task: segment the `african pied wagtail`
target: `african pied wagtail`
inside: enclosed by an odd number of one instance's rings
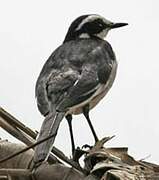
[[[68,121],[70,130],[72,146],[72,153],[75,149],[72,128],[72,115],[83,113],[87,120],[96,141],[99,141],[89,118],[89,111],[98,104],[99,101],[105,96],[112,85],[115,78],[117,67],[117,62],[111,46],[104,38],[107,34],[109,30],[127,25],[127,23],[112,23],[99,15],[91,14],[89,15],[84,15],[79,17],[73,22],[69,28],[65,38],[63,44],[54,51],[46,62],[38,78],[36,85],[36,94],[38,107],[40,111],[45,117],[45,119],[42,125],[37,141],[45,138],[50,135],[54,134],[53,138],[50,139],[43,143],[38,145],[35,149],[34,162],[35,163],[47,160],[49,154],[52,148],[60,123],[65,116]]]

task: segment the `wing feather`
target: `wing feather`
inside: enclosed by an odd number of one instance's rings
[[[58,111],[68,111],[66,110],[81,103],[88,100],[92,96],[93,96],[103,82],[105,84],[109,78],[111,71],[111,67],[107,67],[99,68],[97,71],[97,66],[92,66],[89,64],[90,65],[86,66],[82,72],[81,76],[76,85],[71,88],[70,89],[68,93],[63,99],[60,103],[57,108]]]

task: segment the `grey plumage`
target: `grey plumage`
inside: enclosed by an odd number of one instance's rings
[[[87,16],[82,16],[75,20],[70,27],[66,36],[64,43],[54,51],[45,64],[40,74],[36,84],[36,94],[39,111],[46,117],[42,125],[38,139],[38,141],[51,135],[54,134],[54,137],[43,143],[38,145],[35,149],[34,162],[37,162],[46,160],[50,152],[55,139],[55,137],[61,121],[67,114],[78,114],[83,113],[83,107],[89,104],[89,110],[93,108],[106,94],[112,85],[116,74],[117,66],[115,55],[109,43],[103,39],[111,28],[121,27],[127,24],[125,23],[115,24],[105,19],[98,15],[85,15]],[[95,132],[94,134],[96,141],[97,139]],[[90,125],[89,116],[87,119]],[[96,33],[98,34],[91,34]]]
[[[85,39],[81,39],[74,41],[70,41],[64,44],[54,51],[54,52],[47,61],[44,66],[37,81],[36,86],[36,94],[38,105],[40,111],[44,116],[50,112],[50,104],[56,104],[56,109],[60,110],[61,107],[65,112],[64,104],[68,103],[67,104],[66,108],[72,107],[72,105],[79,104],[80,98],[83,99],[86,94],[89,96],[89,91],[92,92],[92,89],[96,90],[97,86],[101,83],[105,83],[108,81],[112,68],[113,64],[115,61],[115,56],[111,47],[109,43],[103,40],[97,39],[99,40]]]
[[[37,99],[38,107],[40,111],[43,115],[48,115],[45,120],[43,124],[48,123],[43,128],[42,132],[39,137],[44,137],[51,135],[52,131],[48,132],[48,129],[55,126],[51,124],[54,124],[57,119],[54,114],[61,114],[60,122],[65,115],[65,114],[75,106],[77,106],[81,103],[84,102],[97,92],[101,84],[106,84],[109,79],[113,65],[113,63],[116,63],[115,56],[109,43],[103,40],[83,39],[75,41],[70,41],[64,44],[57,49],[53,53],[45,64],[41,72],[36,85],[36,95]],[[34,160],[47,158],[47,154],[49,153],[51,147],[49,147],[54,141],[54,137],[48,141],[37,147],[35,151],[38,151],[37,157],[34,157]],[[78,114],[83,111],[78,109],[78,112],[74,111],[73,114]],[[92,103],[92,108],[94,105]],[[45,131],[47,128],[47,133]],[[112,81],[110,85],[112,85]],[[45,136],[43,133],[45,132]]]

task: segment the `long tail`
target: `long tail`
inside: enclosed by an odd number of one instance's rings
[[[65,113],[63,112],[55,112],[57,113],[52,113],[47,116],[46,117],[41,127],[41,129],[39,135],[37,139],[37,141],[39,141],[51,135],[53,135],[53,137],[46,141],[40,144],[35,147],[34,160],[33,158],[34,162],[35,163],[47,160],[48,157],[50,152],[51,152],[54,142],[56,136],[60,123],[65,115]]]

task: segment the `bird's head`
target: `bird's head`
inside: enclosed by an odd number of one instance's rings
[[[77,38],[86,38],[97,37],[101,39],[104,39],[106,36],[109,30],[120,27],[128,25],[127,23],[114,23],[106,19],[99,15],[93,14],[89,14],[91,15],[84,15],[79,17],[73,21],[69,28],[64,41],[65,42],[76,39]]]

